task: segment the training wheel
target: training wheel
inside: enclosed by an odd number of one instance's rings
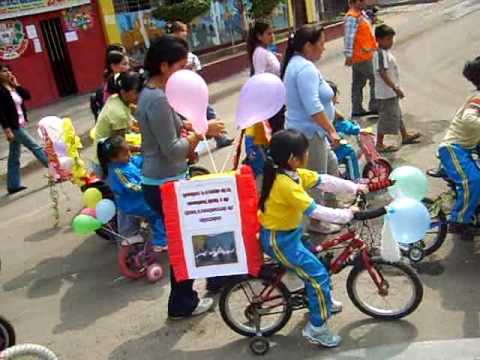
[[[154,283],[158,281],[162,278],[163,274],[163,270],[161,266],[160,265],[155,263],[148,266],[146,275],[149,282]]]
[[[424,252],[423,248],[422,248],[417,245],[414,245],[410,247],[408,253],[408,258],[412,261],[416,263],[421,261],[424,257]]]
[[[250,345],[249,345],[252,352],[256,355],[262,356],[266,354],[269,350],[270,349],[270,345],[269,341],[265,338],[264,337],[256,336],[250,341]]]

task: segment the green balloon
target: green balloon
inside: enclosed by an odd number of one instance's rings
[[[92,233],[96,230],[102,227],[102,223],[98,220],[90,216],[81,214],[75,217],[72,224],[74,232],[79,235],[86,235]]]
[[[420,201],[425,198],[428,190],[428,183],[427,178],[421,170],[412,166],[402,166],[393,170],[393,171],[390,175],[389,179],[395,182],[393,186],[389,187],[389,193],[394,198],[405,197],[414,199]]]

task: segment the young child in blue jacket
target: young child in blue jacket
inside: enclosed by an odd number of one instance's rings
[[[339,163],[345,163],[349,172],[349,180],[356,180],[360,179],[360,170],[356,150],[346,141],[341,141],[341,145],[334,149],[337,159]],[[361,129],[358,123],[345,119],[337,111],[334,122],[334,126],[338,134],[342,137],[345,135],[354,136],[359,136]],[[336,105],[338,102],[338,95],[339,93],[337,85],[331,81],[327,81],[334,93],[334,97],[332,100]]]
[[[98,144],[97,150],[98,158],[107,182],[114,194],[116,204],[124,213],[145,218],[151,224],[153,231],[153,239],[154,251],[160,252],[166,249],[167,241],[163,219],[145,203],[142,188],[142,180],[141,169],[143,161],[143,157],[139,155],[135,156],[131,156],[130,149],[122,136],[114,136],[101,141]]]

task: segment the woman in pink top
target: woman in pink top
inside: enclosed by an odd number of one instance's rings
[[[274,44],[275,39],[272,26],[269,23],[261,21],[257,21],[250,29],[247,41],[247,52],[250,65],[250,74],[251,76],[263,73],[269,73],[280,76],[281,70],[281,65],[279,60],[280,54],[274,53],[267,48]],[[284,128],[284,108],[280,112],[270,119],[268,119],[272,132],[272,134]]]
[[[30,93],[20,85],[8,66],[4,64],[0,64],[0,123],[4,131],[6,138],[9,143],[9,149],[7,177],[7,190],[10,195],[23,190],[27,187],[21,186],[20,167],[21,145],[25,145],[46,168],[48,165],[48,159],[44,150],[27,131],[25,127],[28,120],[24,101],[30,99]]]

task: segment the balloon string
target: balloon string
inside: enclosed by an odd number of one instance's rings
[[[204,134],[203,137],[203,141],[204,141],[207,148],[207,151],[208,155],[213,167],[214,173],[218,173],[218,172],[213,156],[211,151],[207,140]]]
[[[222,166],[221,170],[222,174],[225,170],[227,166],[227,165],[231,160],[235,151],[238,147],[239,142],[241,142],[241,136],[239,139],[235,141],[235,142],[231,147],[227,157],[226,158]]]

